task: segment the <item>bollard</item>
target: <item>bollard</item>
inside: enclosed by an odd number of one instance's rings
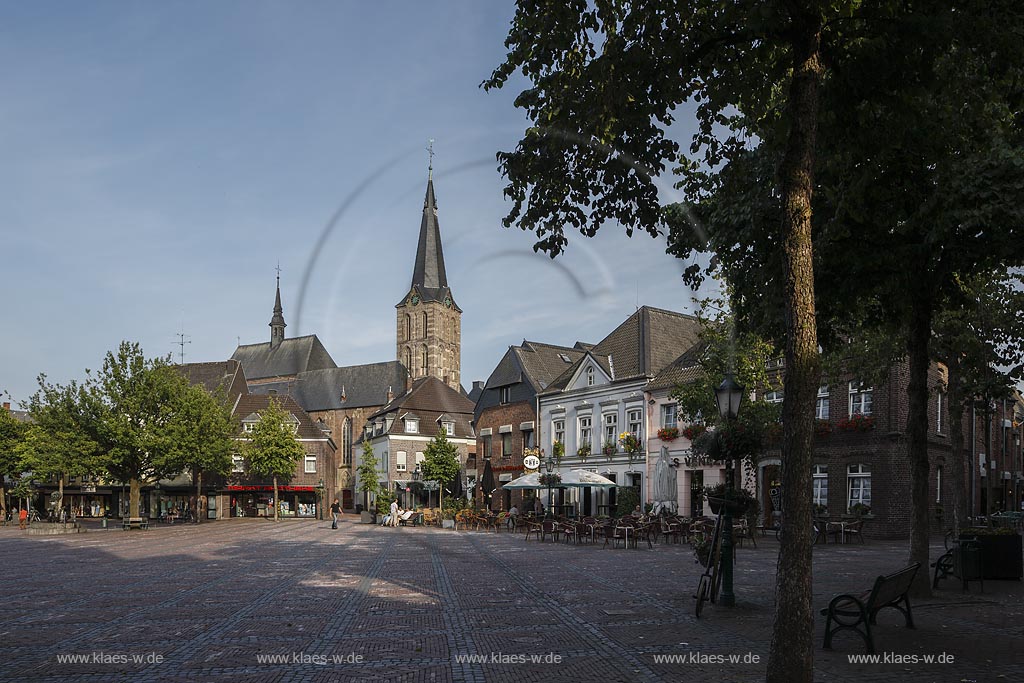
[[[105,529],[107,528],[107,519],[104,517],[101,522],[102,528]]]

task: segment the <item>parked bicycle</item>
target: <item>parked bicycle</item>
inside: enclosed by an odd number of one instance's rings
[[[713,603],[717,602],[721,585],[722,567],[721,547],[723,518],[720,514],[717,518],[711,534],[710,548],[707,565],[699,581],[696,593],[694,597],[696,601],[695,614],[699,619],[705,602],[709,601]],[[698,540],[703,537],[704,531],[694,535]]]

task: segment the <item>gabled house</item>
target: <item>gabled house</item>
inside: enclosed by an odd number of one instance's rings
[[[699,325],[696,317],[645,306],[631,315],[599,343],[584,351],[578,359],[538,395],[539,444],[549,454],[557,441],[565,448],[559,469],[583,468],[603,474],[620,485],[639,488],[641,501],[646,499],[646,449],[633,453],[620,444],[620,435],[627,433],[644,446],[654,419],[645,392],[648,383],[667,366],[699,342]],[[556,504],[567,507],[577,507],[582,514],[614,513],[616,492],[583,489],[578,500],[567,503],[562,490]]]
[[[578,343],[572,348],[524,340],[520,346],[511,346],[479,389],[474,412],[477,437],[475,468],[471,468],[477,482],[483,483],[486,464],[490,462],[494,483],[492,492],[477,486],[476,497],[477,504],[507,511],[513,504],[523,509],[523,491],[504,490],[502,485],[524,474],[523,460],[525,448],[536,448],[536,397],[557,378],[583,356],[585,345]]]
[[[355,445],[356,468],[361,460],[363,442],[370,442],[378,463],[378,480],[384,490],[398,494],[401,506],[410,507],[415,502],[422,505],[427,504],[427,495],[419,485],[415,485],[413,475],[418,464],[423,463],[426,446],[437,436],[439,430],[444,431],[447,440],[457,447],[460,464],[465,468],[467,460],[475,458],[476,438],[472,422],[474,405],[461,393],[433,375],[414,380],[409,390],[369,416]],[[363,505],[372,505],[372,501],[358,501]],[[463,480],[460,476],[460,486],[467,483]],[[433,502],[437,501],[437,494],[433,494]],[[355,484],[358,491],[358,476]]]

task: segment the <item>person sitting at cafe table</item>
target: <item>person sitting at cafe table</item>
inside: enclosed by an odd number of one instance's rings
[[[638,518],[642,517],[643,513],[642,512],[641,507],[638,503],[635,507],[631,514],[633,518]]]

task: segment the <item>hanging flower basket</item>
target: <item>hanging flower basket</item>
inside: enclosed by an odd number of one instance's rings
[[[629,454],[635,454],[641,452],[643,448],[642,444],[636,435],[631,432],[626,431],[619,435],[619,442],[622,446],[624,451]]]
[[[678,438],[679,434],[678,428],[674,427],[658,429],[657,436],[661,441],[670,442]]]
[[[707,426],[700,424],[693,424],[695,425],[690,425],[684,428],[682,432],[683,436],[692,441],[704,434],[707,430]],[[678,435],[678,429],[674,428],[669,428],[669,430],[675,430]]]
[[[744,514],[748,508],[749,502],[745,500],[730,500],[727,502],[725,498],[709,497],[707,498],[712,514],[719,515],[727,510],[735,516],[740,516]]]
[[[560,486],[562,481],[560,474],[556,473],[551,473],[549,474],[545,473],[538,478],[538,482],[543,486],[554,487]]]
[[[617,449],[614,444],[608,443],[603,446],[602,451],[603,454],[611,459],[616,453]]]
[[[577,456],[582,460],[586,460],[586,458],[590,456],[591,452],[591,448],[590,444],[583,444],[578,448],[577,452]]]

